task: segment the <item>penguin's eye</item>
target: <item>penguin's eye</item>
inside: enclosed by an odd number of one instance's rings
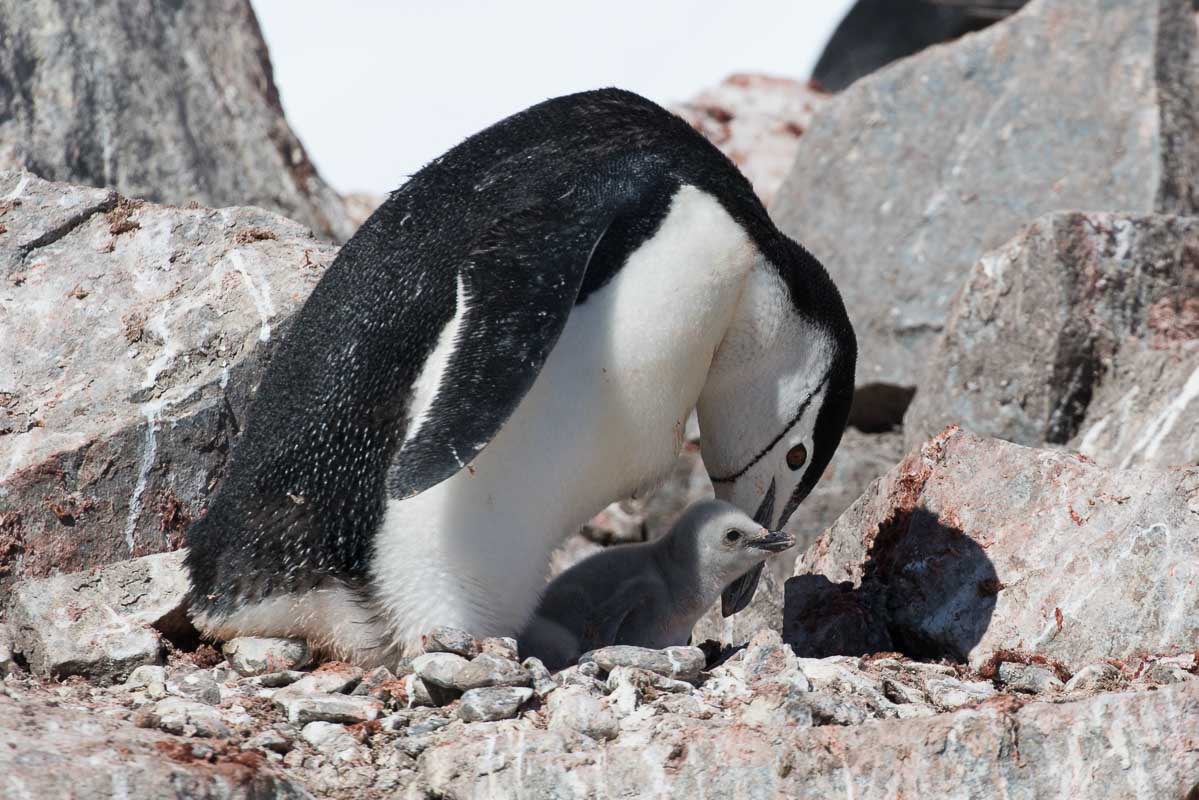
[[[738,541],[741,537],[741,533],[735,529],[731,529],[726,532],[724,537],[726,542],[730,543],[734,543]]]
[[[808,454],[805,446],[801,443],[790,449],[787,453],[786,458],[786,462],[789,468],[794,471],[802,467],[806,462]]]

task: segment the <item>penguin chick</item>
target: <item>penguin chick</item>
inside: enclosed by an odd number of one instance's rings
[[[533,617],[518,638],[523,656],[537,656],[548,668],[556,670],[576,662],[584,652],[620,643],[657,649],[688,643],[693,626],[729,585],[765,561],[771,554],[783,551],[796,543],[793,534],[769,531],[733,505],[716,499],[693,503],[665,536],[655,542],[614,547],[576,564],[550,583]]]

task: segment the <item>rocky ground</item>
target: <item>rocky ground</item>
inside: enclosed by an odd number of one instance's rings
[[[205,29],[190,60],[161,54],[162,78],[97,96],[90,74],[131,68],[115,57],[122,3],[93,20],[84,79],[66,54],[90,22],[58,2],[0,2],[0,72],[23,77],[30,90],[0,97],[0,164],[0,186],[0,610],[0,797],[597,797],[616,796],[1191,797],[1199,793],[1199,105],[1195,18],[1189,0],[1041,0],[981,33],[914,55],[831,96],[794,81],[740,75],[676,108],[747,172],[783,227],[819,256],[845,294],[863,353],[851,425],[833,463],[790,525],[801,544],[772,562],[749,609],[726,620],[714,609],[695,628],[696,649],[599,651],[557,675],[517,656],[512,642],[437,630],[420,656],[376,672],[313,660],[299,641],[202,642],[186,617],[180,546],[223,474],[247,404],[275,343],[337,250],[299,224],[255,207],[208,209],[185,201],[261,203],[334,237],[373,208],[371,197],[338,206],[299,150],[280,160],[278,148],[294,139],[273,97],[265,50],[244,0],[229,0],[220,20],[242,20],[236,36]],[[138,139],[104,139],[108,161],[64,153],[54,119],[98,123],[169,91],[183,109],[213,88],[210,60],[225,84],[272,102],[225,108],[235,143],[173,117]],[[711,493],[694,424],[677,469],[659,490],[611,505],[555,556],[556,571],[601,548],[659,535],[688,502]],[[155,48],[214,22],[163,6]],[[59,109],[60,88],[78,83],[87,102]],[[172,141],[188,132],[201,137],[193,164]],[[234,160],[257,152],[252,172]]]
[[[1008,654],[978,668],[912,659],[891,651],[862,657],[798,658],[776,633],[763,631],[731,655],[684,646],[661,651],[618,646],[595,651],[578,664],[551,676],[535,658],[519,662],[514,642],[441,629],[428,636],[425,655],[406,660],[394,671],[327,662],[312,669],[302,641],[234,639],[221,654],[207,645],[187,653],[171,647],[164,665],[139,665],[120,683],[101,685],[75,677],[57,683],[31,677],[14,664],[0,694],[0,785],[9,797],[104,796],[121,784],[123,797],[254,797],[265,796],[394,797],[689,795],[764,797],[828,791],[843,783],[868,796],[921,782],[953,796],[1037,795],[1063,785],[1090,796],[1182,796],[1199,765],[1196,747],[1199,688],[1195,655],[1090,662],[1072,675],[1054,660]],[[903,767],[879,773],[888,756]],[[87,758],[86,771],[60,768]],[[952,791],[948,779],[966,783]]]

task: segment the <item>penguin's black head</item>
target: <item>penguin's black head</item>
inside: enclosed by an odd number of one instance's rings
[[[789,246],[764,256],[762,264],[751,273],[729,332],[715,356],[699,405],[702,451],[717,494],[753,515],[756,521],[774,531],[783,528],[823,475],[841,440],[853,400],[856,340],[840,297],[821,265],[794,242],[786,240]]]

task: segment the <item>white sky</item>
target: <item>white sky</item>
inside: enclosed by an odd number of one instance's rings
[[[630,89],[661,103],[684,100],[733,72],[756,72],[805,79],[829,34],[850,5],[850,0],[625,0],[582,2],[435,0],[399,2],[380,0],[252,0],[267,39],[286,114],[323,176],[339,191],[390,192],[404,177],[472,133],[535,102],[569,92],[612,85]]]

